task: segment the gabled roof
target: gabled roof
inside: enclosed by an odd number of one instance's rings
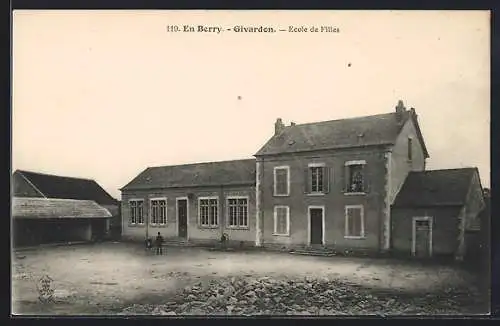
[[[465,204],[467,195],[471,186],[474,174],[479,172],[476,168],[462,168],[456,169],[433,170],[417,172],[410,172],[403,185],[394,202],[393,207],[420,207],[443,206],[462,206]]]
[[[113,205],[118,204],[117,200],[115,199],[109,194],[94,180],[88,179],[60,176],[33,172],[21,170],[17,170],[13,173],[18,173],[25,179],[43,195],[48,198],[74,199],[83,200],[92,200],[102,205]]]
[[[360,117],[285,126],[282,132],[278,135],[274,135],[254,156],[274,155],[284,153],[291,153],[307,151],[346,148],[376,145],[390,145],[394,144],[405,123],[410,119],[413,119],[425,156],[428,157],[428,153],[422,136],[414,109],[402,112],[401,119],[398,121],[396,112]]]
[[[255,159],[247,159],[243,160],[239,160],[212,162],[178,165],[155,167],[149,167],[120,190],[144,189],[157,188],[172,188],[185,187],[208,186],[239,185],[254,185],[256,181],[255,179],[256,163]]]
[[[12,197],[12,217],[17,218],[34,218],[38,219],[61,218],[104,218],[111,217],[110,212],[96,203],[95,201],[87,200],[57,199],[22,197]]]

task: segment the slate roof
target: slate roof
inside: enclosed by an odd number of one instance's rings
[[[94,180],[88,179],[60,176],[33,172],[20,170],[17,170],[13,173],[19,173],[43,194],[46,198],[76,199],[81,200],[92,200],[102,205],[117,205],[118,201],[109,194]]]
[[[443,206],[461,206],[465,204],[467,194],[471,186],[474,174],[478,172],[476,168],[462,168],[458,169],[433,170],[418,172],[410,172],[403,185],[394,202],[393,207],[420,207]]]
[[[149,167],[120,190],[146,189],[155,188],[174,188],[185,187],[208,186],[241,185],[255,185],[255,179],[256,163],[255,159],[245,159],[243,160],[237,160],[178,165],[154,167]]]
[[[403,112],[401,122],[398,122],[396,112],[361,117],[285,126],[284,130],[278,135],[274,135],[254,156],[272,155],[284,153],[290,153],[315,150],[334,149],[376,145],[389,145],[394,144],[405,122],[410,118],[414,121],[419,139],[423,147],[425,156],[428,157],[428,153],[422,136],[414,109]]]
[[[12,217],[17,218],[34,218],[38,219],[61,218],[103,218],[112,217],[109,211],[96,203],[95,201],[87,200],[59,199],[20,197],[12,197]]]

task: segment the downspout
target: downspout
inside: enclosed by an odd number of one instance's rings
[[[392,197],[392,177],[391,173],[392,169],[392,153],[390,150],[385,153],[386,163],[385,193],[385,207],[383,219],[383,251],[386,252],[390,250],[391,236],[391,206],[393,198]]]
[[[256,218],[256,233],[255,246],[258,247],[262,246],[262,224],[261,226],[262,210],[261,204],[262,199],[261,188],[262,188],[261,184],[262,174],[263,173],[262,168],[262,159],[257,157],[256,164],[256,212],[255,216]]]
[[[149,202],[149,198],[150,197],[146,196],[146,202],[144,206],[143,204],[143,211],[145,222],[145,227],[146,239],[148,239],[149,235],[149,209],[148,207],[147,212],[148,213],[144,214],[146,210],[147,204]]]
[[[220,199],[220,208],[221,210],[220,215],[221,219],[220,224],[220,234],[219,239],[221,238],[224,233],[225,214],[225,202],[223,186],[222,184],[220,187],[219,197]]]

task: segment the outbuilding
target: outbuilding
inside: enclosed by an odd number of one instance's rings
[[[434,170],[415,172],[410,172],[392,206],[391,218],[392,222],[392,250],[397,253],[419,257],[446,256],[462,260],[467,252],[473,248],[466,248],[475,244],[474,235],[478,235],[481,225],[479,216],[485,205],[479,174],[477,168],[460,168],[458,169]]]
[[[96,181],[91,179],[61,176],[21,170],[17,170],[13,173],[12,186],[12,201],[13,233],[15,240],[14,245],[34,245],[42,243],[106,239],[111,236],[113,229],[121,230],[121,222],[119,206],[119,202],[104,190]]]
[[[48,243],[67,242],[90,241],[106,226],[107,219],[111,217],[111,213],[106,209],[93,201],[87,200],[58,199],[23,197],[14,197],[12,200],[12,218],[13,244],[16,246],[24,246]]]

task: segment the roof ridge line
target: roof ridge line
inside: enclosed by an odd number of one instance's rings
[[[68,201],[89,202],[93,202],[99,205],[95,200],[89,199],[76,199],[66,198],[62,198],[38,197],[32,197],[16,196],[12,196],[12,198],[17,198],[29,200],[43,200],[45,201],[49,200],[58,201]]]
[[[254,158],[249,158],[247,159],[238,159],[228,160],[214,161],[210,161],[194,163],[188,163],[169,165],[165,165],[153,166],[147,167],[150,168],[154,168],[173,167],[184,166],[199,165],[203,164],[222,163],[234,162],[245,161],[256,161],[256,159]]]
[[[350,120],[366,118],[379,116],[388,115],[394,114],[394,112],[386,112],[388,113],[383,113],[368,115],[363,115],[352,117],[334,119],[311,122],[301,123],[297,123],[294,125],[290,125],[284,127],[286,128],[300,126],[302,126],[312,124],[317,124],[333,122],[339,121]]]
[[[22,174],[24,173],[22,172],[36,174],[41,175],[54,177],[65,178],[81,180],[93,181],[96,182],[95,179],[88,178],[82,177],[78,177],[68,176],[53,174],[48,173],[31,171],[18,169],[16,171]]]

